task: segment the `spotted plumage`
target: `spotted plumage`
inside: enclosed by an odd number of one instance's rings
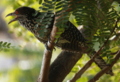
[[[81,49],[81,47],[84,47],[86,41],[87,41],[80,32],[72,23],[68,21],[66,24],[67,28],[65,30],[61,35],[59,38],[57,43],[56,44],[57,46],[62,48],[62,49],[71,51],[75,51],[79,52]]]

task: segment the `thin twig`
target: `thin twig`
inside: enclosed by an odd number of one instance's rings
[[[69,81],[72,82],[76,82],[76,80],[80,78],[83,73],[89,68],[94,61],[94,58],[98,55],[99,55],[100,52],[106,44],[104,44],[108,42],[106,41],[110,40],[108,38],[102,46],[92,58],[83,66],[81,70],[78,71],[78,73],[76,73],[74,77]]]
[[[95,82],[104,74],[110,69],[112,68],[115,63],[119,60],[120,56],[120,49],[116,55],[116,58],[115,56],[113,63],[112,61],[111,65],[108,66],[103,69],[98,73],[90,80],[87,82]]]
[[[81,77],[81,76],[91,65],[93,63],[96,56],[101,55],[99,54],[102,49],[104,48],[107,43],[108,43],[109,39],[113,33],[115,29],[117,26],[117,24],[119,20],[117,18],[117,21],[115,21],[115,25],[111,33],[107,39],[101,47],[93,57],[84,65],[82,69],[78,71],[79,72],[75,74],[75,76],[68,82],[77,82],[75,81]]]
[[[89,68],[94,61],[94,58],[98,55],[99,55],[100,52],[104,47],[108,41],[109,40],[108,38],[102,46],[92,58],[82,67],[82,69],[77,72],[79,73],[76,73],[74,77],[69,81],[72,82],[76,82],[76,80],[80,78],[83,73]]]
[[[51,34],[51,41],[47,43],[49,44],[47,44],[49,48],[51,51],[50,51],[46,49],[45,49],[43,57],[42,67],[41,68],[40,75],[37,82],[49,82],[48,77],[49,73],[50,63],[52,55],[52,50],[53,52],[55,38],[54,38],[56,34],[57,30],[57,27],[55,26],[56,20],[58,18],[55,18],[54,24]]]

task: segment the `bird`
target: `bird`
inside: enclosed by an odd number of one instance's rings
[[[50,12],[45,12],[47,13],[40,12],[36,10],[33,8],[28,7],[25,6],[17,8],[14,12],[10,13],[7,15],[6,16],[6,17],[11,16],[15,16],[15,18],[11,20],[8,24],[13,23],[11,22],[17,21],[24,27],[28,30],[32,32],[37,39],[41,42],[46,45],[46,43],[50,40],[50,36],[54,23],[55,18],[55,14]],[[67,51],[74,52],[79,52],[85,45],[87,41],[79,30],[68,20],[65,24],[67,28],[65,28],[63,33],[61,33],[61,34],[55,43],[55,46]],[[101,58],[103,57],[97,56],[95,60],[95,63],[102,69],[103,69],[105,65],[106,67],[106,62]],[[42,20],[47,19],[50,17],[47,15],[50,15],[51,20],[47,21],[49,22],[47,27],[44,27],[45,24],[44,24]],[[106,73],[111,74],[112,74],[112,70],[110,70]]]
[[[39,12],[32,8],[28,7],[24,7],[26,6],[22,7],[21,7],[17,9],[13,12],[8,14],[7,16],[14,16],[16,17],[7,24],[9,24],[15,21],[17,21],[24,27],[33,33],[38,40],[39,40],[43,43],[45,44],[49,41],[50,37],[50,36],[54,22],[55,15],[54,14],[51,18],[52,20],[50,22],[49,26],[46,28],[41,27],[43,26],[42,23],[44,22],[37,22],[37,20],[40,20],[40,15],[41,15],[43,14]],[[65,29],[65,30],[60,36],[55,44],[55,46],[62,48],[63,50],[74,51],[79,51],[79,48],[82,44],[83,42],[83,45],[86,40],[83,36],[73,24],[69,21],[66,23],[66,26],[70,28],[66,28]],[[47,17],[44,17],[44,19],[47,19]],[[52,13],[47,13],[48,15]],[[44,33],[39,33],[39,32],[43,32]],[[45,29],[45,33],[44,31]]]

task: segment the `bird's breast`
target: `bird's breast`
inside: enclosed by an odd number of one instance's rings
[[[44,43],[47,42],[50,36],[50,32],[51,30],[50,29],[46,29],[47,31],[48,32],[44,32],[44,31],[41,27],[41,25],[37,23],[33,20],[27,20],[25,21],[19,21],[20,24],[27,29],[33,33],[35,37],[37,37],[40,41]]]

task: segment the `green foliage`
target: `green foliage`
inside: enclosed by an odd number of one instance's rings
[[[113,7],[116,7],[111,4],[113,3],[108,0],[96,0],[98,1],[94,0],[90,1],[89,0],[85,0],[79,1],[79,4],[77,0],[70,3],[72,4],[70,8],[74,8],[73,9],[71,12],[75,17],[75,19],[78,25],[83,25],[83,26],[85,30],[85,35],[89,42],[92,43],[91,48],[92,48],[97,51],[105,42],[108,38],[110,38],[114,36],[116,36],[117,32],[119,31],[119,27],[116,27],[115,24],[116,20],[119,20],[119,13],[117,12],[120,12]],[[109,59],[107,61],[109,60],[112,61],[113,56],[109,55],[112,54],[107,52],[112,48],[116,46],[111,45],[111,43],[114,43],[118,45],[120,44],[116,43],[116,42],[120,40],[118,39],[117,41],[111,40],[107,40],[109,41],[105,44],[108,44],[104,47],[106,48],[101,52],[101,55],[104,55],[105,59]],[[119,8],[118,6],[117,9]]]
[[[62,1],[58,1],[56,2],[56,5],[55,5],[56,7],[55,7],[55,13],[57,17],[59,17],[59,19],[56,20],[57,22],[56,25],[58,28],[64,28],[65,29],[65,28],[68,28],[65,24],[66,24],[67,21],[69,20],[70,14],[69,12],[66,12],[69,9],[69,2],[67,0],[65,1],[65,0]],[[59,16],[60,16],[60,17]]]
[[[59,38],[59,36],[64,30],[65,28],[69,28],[65,25],[71,16],[72,15],[74,16],[76,21],[78,25],[83,25],[84,29],[86,30],[85,33],[86,37],[90,43],[92,43],[91,47],[92,46],[96,51],[96,46],[97,46],[99,50],[99,48],[106,40],[106,39],[115,35],[117,34],[115,33],[116,32],[119,30],[118,27],[116,27],[114,28],[115,23],[115,22],[119,16],[116,10],[113,8],[112,4],[113,3],[108,0],[101,1],[91,0],[93,1],[84,0],[80,1],[76,0],[72,2],[71,2],[68,0],[45,0],[42,4],[42,8],[41,6],[42,11],[50,11],[55,13],[59,18],[57,20],[56,26],[58,27],[59,31],[57,32],[58,36],[55,37]],[[107,48],[110,48],[111,46],[112,45],[107,45]],[[115,29],[116,29],[115,31],[114,33],[111,34],[111,31],[112,33],[114,29]],[[49,17],[48,20],[50,19]],[[97,41],[97,45],[96,43]],[[60,16],[62,17],[59,17]],[[48,24],[49,26],[49,23]]]
[[[40,31],[40,35],[43,36],[44,36],[44,32],[47,32],[46,28],[49,26],[50,26],[50,25],[52,21],[51,21],[54,14],[55,14],[56,19],[57,17],[59,18],[55,20],[58,21],[54,24],[58,27],[58,33],[57,31],[55,38],[56,38],[56,42],[59,37],[60,37],[61,33],[63,33],[66,28],[68,28],[66,25],[67,21],[69,21],[70,12],[69,14],[69,12],[65,12],[69,9],[68,3],[70,3],[66,0],[67,1],[63,0],[43,0],[45,1],[41,4],[43,6],[40,7],[40,11],[44,12],[43,15],[40,16],[43,18],[39,18],[38,22],[39,20],[43,25],[42,26],[44,31]],[[44,18],[46,19],[43,19]]]
[[[0,41],[0,52],[1,50],[5,50],[5,51],[9,49],[10,47],[11,49],[11,43]]]
[[[48,27],[52,24],[50,23],[54,20],[52,19],[54,16],[54,14],[50,12],[46,12],[48,13],[45,12],[41,13],[41,14],[36,20],[36,22],[39,22],[36,24],[36,28],[34,29],[37,29],[39,33],[40,36],[42,37],[47,36],[44,34],[48,33],[49,30],[46,28],[50,28]],[[39,29],[40,29],[40,30],[39,31]],[[42,30],[41,31],[41,29],[42,29]]]
[[[75,17],[78,24],[79,25],[84,25],[84,28],[87,30],[86,33],[88,35],[88,39],[90,40],[99,42],[101,44],[107,39],[105,38],[109,36],[114,24],[115,20],[115,17],[116,19],[118,15],[116,13],[112,8],[113,7],[109,4],[111,3],[106,1],[108,0],[102,1],[100,1],[98,2],[94,0],[93,1],[83,0],[84,1],[80,1],[82,2],[75,5],[76,7],[77,5],[76,9],[73,10],[73,14]]]
[[[113,60],[114,55],[111,55],[113,51],[111,51],[111,49],[117,47],[119,44],[120,46],[119,34],[119,24],[118,26],[119,21],[118,22],[117,20],[119,20],[119,5],[118,1],[117,3],[109,1],[110,0],[84,0],[78,1],[80,0],[74,0],[72,3],[67,0],[53,0],[48,3],[51,4],[50,2],[54,3],[53,2],[55,1],[54,7],[50,7],[55,9],[51,9],[54,10],[55,13],[57,17],[61,16],[57,21],[56,25],[58,28],[59,29],[64,29],[62,30],[63,32],[66,27],[67,28],[65,25],[66,21],[68,21],[72,14],[75,18],[76,22],[78,25],[82,25],[86,31],[85,30],[85,35],[89,42],[93,44],[89,45],[96,51],[100,49],[100,48],[105,42],[108,38],[108,42],[107,42],[105,47],[104,48],[101,52],[101,54],[109,65]],[[111,39],[111,38],[115,36],[117,39],[118,40]],[[45,8],[45,10],[51,6],[44,5],[48,7]],[[66,12],[68,9],[72,9],[70,11]],[[45,2],[43,3],[45,3],[49,0],[45,0]],[[117,22],[117,26],[115,26],[116,22]],[[76,70],[78,69],[73,69]]]

